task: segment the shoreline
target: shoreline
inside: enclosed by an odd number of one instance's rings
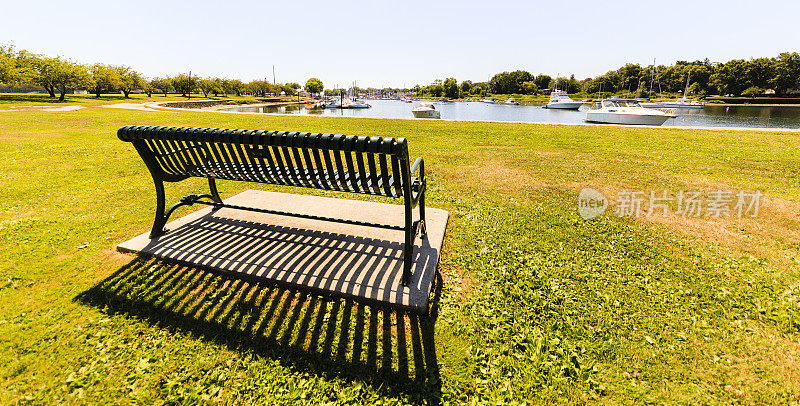
[[[440,119],[424,119],[397,117],[352,116],[318,115],[320,116],[280,113],[241,112],[212,109],[200,109],[178,108],[155,105],[149,107],[155,110],[160,109],[195,112],[260,115],[293,117],[304,116],[309,117],[344,118],[367,119],[396,120],[445,122],[460,122],[467,123],[471,122],[484,123],[532,124],[543,125],[584,126],[636,128],[673,129],[679,129],[712,130],[723,131],[727,130],[736,131],[777,132],[785,132],[800,133],[800,128],[776,128],[754,127],[720,127],[698,126],[663,126],[630,125],[612,124],[582,123],[565,123],[543,122],[519,121],[474,120]]]

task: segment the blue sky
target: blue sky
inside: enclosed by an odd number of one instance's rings
[[[523,68],[535,74],[574,74],[579,78],[595,76],[628,62],[647,64],[655,58],[660,63],[707,58],[713,61],[776,55],[784,50],[800,51],[800,1],[571,1],[410,1],[394,2],[360,1],[226,1],[53,1],[17,0],[3,2],[0,43],[13,42],[16,47],[51,55],[62,55],[83,63],[100,62],[129,65],[148,76],[166,75],[191,70],[194,74],[245,79],[272,78],[272,64],[276,67],[278,82],[303,82],[312,75],[321,78],[327,87],[357,82],[360,87],[411,86],[449,77],[484,82],[492,73]]]

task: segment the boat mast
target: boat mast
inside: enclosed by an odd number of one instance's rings
[[[658,70],[656,65],[655,70],[656,68],[656,77],[658,85],[660,98],[661,102],[663,102],[663,96],[662,89],[660,83],[660,79]]]
[[[690,79],[691,71],[691,67],[687,73],[687,80],[686,87],[684,93],[684,98],[688,98],[688,94]]]
[[[651,70],[651,77],[649,93],[648,97],[648,101],[651,100],[653,84],[654,74],[654,70],[656,61],[654,57],[653,67],[652,65]]]
[[[603,83],[601,80],[598,93],[598,102],[601,102],[602,100],[602,87]]]

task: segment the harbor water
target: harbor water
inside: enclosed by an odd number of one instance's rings
[[[666,122],[663,126],[732,127],[800,129],[800,106],[737,106],[707,105],[704,109],[695,110],[681,109],[674,111],[677,117]],[[478,102],[435,102],[435,108],[441,112],[441,119],[447,119],[469,121],[510,121],[540,123],[557,123],[570,124],[583,123],[586,116],[587,105],[582,106],[579,111],[545,109],[540,106],[494,104]],[[419,102],[407,103],[397,100],[366,100],[372,107],[368,109],[331,109],[307,108],[301,105],[248,107],[242,106],[225,109],[226,111],[260,113],[272,113],[356,117],[407,118],[413,118],[411,111]]]

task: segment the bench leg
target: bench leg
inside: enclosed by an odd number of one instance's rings
[[[412,213],[412,208],[410,198],[406,198],[405,211],[405,236],[404,253],[403,268],[402,283],[405,287],[409,285],[412,275],[411,270],[413,263],[413,254],[415,234]]]
[[[405,242],[404,251],[403,270],[402,283],[404,286],[408,286],[411,280],[412,273],[411,269],[413,265],[413,259],[414,241],[415,235],[412,224],[406,227],[405,234]]]
[[[222,199],[219,195],[216,185],[215,179],[213,178],[208,178],[209,187],[211,194],[211,199],[216,203],[222,203]]]
[[[421,233],[420,239],[421,238],[425,239],[427,235],[427,231],[425,215],[425,190],[422,190],[419,200],[420,221]]]
[[[163,181],[155,180],[155,184],[157,199],[156,213],[154,223],[149,238],[152,239],[164,234],[164,227],[166,222],[165,209],[165,194]]]

